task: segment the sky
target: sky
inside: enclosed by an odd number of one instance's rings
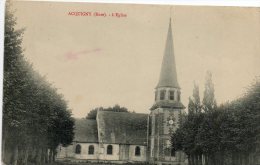
[[[36,2],[14,1],[12,7],[16,10],[15,14],[17,18],[17,29],[26,27],[23,40],[24,55],[39,73],[46,76],[47,80],[53,84],[68,102],[74,117],[85,117],[90,110],[96,107],[108,107],[118,104],[138,113],[149,113],[154,101],[154,89],[158,82],[170,16],[172,20],[173,38],[178,80],[182,91],[182,102],[187,107],[188,99],[192,94],[194,81],[199,85],[201,98],[203,98],[205,75],[208,70],[212,72],[215,89],[215,96],[218,104],[235,99],[243,94],[256,77],[260,76],[260,8],[224,7],[176,6],[156,5],[97,4],[89,3],[53,2]],[[106,17],[102,16],[95,16],[95,13],[106,13]],[[85,12],[80,16],[75,16],[75,12]],[[112,16],[112,13],[120,13],[121,17]]]

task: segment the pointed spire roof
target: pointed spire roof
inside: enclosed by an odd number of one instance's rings
[[[171,87],[180,88],[180,87],[177,80],[177,76],[175,60],[174,53],[173,43],[173,39],[171,23],[171,17],[170,19],[168,31],[166,43],[163,60],[161,68],[161,70],[159,82],[156,88],[163,87]]]

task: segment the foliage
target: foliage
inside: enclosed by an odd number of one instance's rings
[[[172,144],[175,149],[184,151],[188,156],[190,165],[198,165],[202,164],[202,154],[206,165],[255,165],[259,163],[260,149],[260,123],[259,125],[260,117],[260,83],[259,79],[249,87],[246,94],[242,97],[229,103],[222,104],[218,107],[214,106],[211,109],[201,113],[189,113],[183,118],[183,122],[173,135],[172,138]]]
[[[214,85],[212,81],[212,76],[211,72],[208,71],[206,75],[206,81],[205,85],[204,96],[202,102],[204,111],[206,112],[211,111],[216,108],[217,105],[216,102],[214,94],[215,90],[214,89]]]
[[[128,109],[124,107],[120,107],[120,106],[116,104],[117,105],[115,105],[112,107],[105,108],[101,107],[95,108],[90,111],[86,117],[87,119],[91,119],[95,120],[96,118],[97,112],[98,110],[102,111],[106,111],[119,112],[128,112]]]
[[[53,152],[60,143],[64,145],[70,144],[72,142],[73,136],[74,121],[71,116],[71,114],[68,110],[67,104],[62,95],[58,94],[57,90],[52,85],[48,83],[44,77],[37,73],[23,55],[22,45],[23,30],[15,30],[16,20],[13,13],[10,9],[10,4],[7,4],[5,23],[4,58],[4,65],[3,116],[3,153],[4,161],[8,164],[26,164],[29,156],[29,149],[32,155],[35,150],[36,154],[31,156],[32,161],[38,162],[41,161],[46,161],[45,154],[47,154],[47,149],[51,149]],[[11,150],[12,158],[11,160],[7,158],[8,153],[6,153]]]
[[[201,111],[201,105],[199,91],[199,87],[195,82],[194,85],[193,94],[192,98],[190,97],[189,96],[188,111],[190,113],[200,113]]]

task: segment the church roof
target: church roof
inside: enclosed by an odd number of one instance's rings
[[[81,142],[91,142],[95,143],[98,142],[97,122],[95,121],[97,120],[92,120],[83,118],[79,119],[76,119],[75,124],[75,132],[74,141]]]
[[[99,130],[100,142],[107,143],[132,144],[139,145],[146,145],[147,141],[147,124],[148,114],[120,112],[99,111],[97,117],[98,124]]]
[[[166,44],[164,52],[163,62],[162,63],[160,75],[159,82],[157,86],[157,88],[160,87],[171,87],[180,88],[179,84],[177,80],[177,76],[175,60],[174,53],[173,42],[173,38],[171,24],[171,18],[170,20],[167,37]]]

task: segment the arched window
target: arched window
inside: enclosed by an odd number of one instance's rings
[[[81,145],[77,144],[76,147],[75,152],[76,154],[80,154],[81,152]]]
[[[164,100],[165,98],[166,91],[165,90],[161,90],[163,91],[160,91],[160,100]]]
[[[140,156],[141,155],[140,148],[139,146],[136,146],[135,151],[135,156]]]
[[[174,91],[169,91],[169,100],[174,100]]]
[[[107,148],[107,155],[112,155],[113,153],[113,146],[112,145],[108,145]]]
[[[88,149],[88,153],[89,155],[93,155],[94,153],[94,146],[92,145],[90,145]]]

